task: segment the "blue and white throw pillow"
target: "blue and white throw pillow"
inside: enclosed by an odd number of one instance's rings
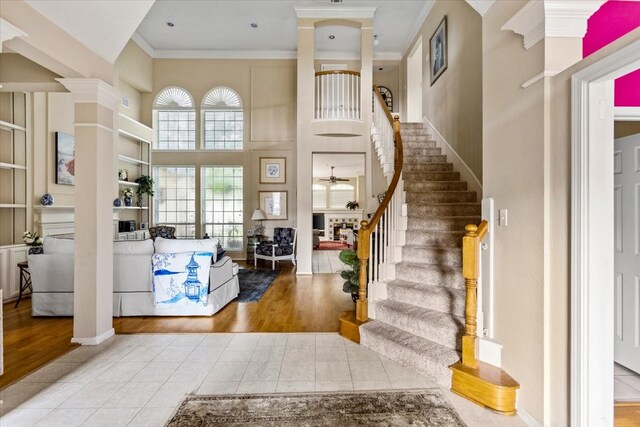
[[[182,253],[155,253],[152,257],[153,284],[155,304],[168,304],[186,306],[201,303],[206,307],[207,303],[209,284],[209,274],[212,252],[184,252]]]

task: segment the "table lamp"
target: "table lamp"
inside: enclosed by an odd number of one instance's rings
[[[256,235],[263,235],[264,231],[264,226],[262,222],[267,219],[265,213],[259,208],[254,211],[252,215],[251,220],[257,222],[254,226],[254,231]]]

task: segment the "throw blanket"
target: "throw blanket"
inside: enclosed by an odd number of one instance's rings
[[[209,284],[209,273],[212,256],[212,252],[185,252],[181,253],[156,253],[152,257],[153,285],[155,304],[171,304],[186,306],[201,303],[206,307],[207,303]]]

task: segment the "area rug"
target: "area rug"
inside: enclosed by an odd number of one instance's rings
[[[315,249],[318,250],[339,250],[348,249],[349,247],[346,242],[336,241],[320,241],[319,247]]]
[[[313,393],[297,393],[253,395],[188,396],[180,405],[167,424],[168,427],[204,426],[251,426],[290,427],[307,426],[311,427],[324,426],[403,426],[410,425],[418,427],[464,427],[465,425],[437,388],[424,390],[367,392]]]
[[[240,269],[238,273],[240,292],[237,301],[240,302],[255,302],[259,300],[280,272],[279,270]]]

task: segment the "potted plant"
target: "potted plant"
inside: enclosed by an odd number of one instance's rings
[[[25,231],[23,234],[23,241],[26,245],[31,246],[42,246],[43,242],[43,239],[39,236],[40,235],[36,232]]]
[[[344,249],[339,254],[339,260],[351,269],[342,270],[340,274],[345,281],[343,285],[343,292],[350,293],[354,302],[358,299],[360,270],[360,262],[355,251],[350,249]]]
[[[153,179],[148,175],[142,175],[134,181],[139,184],[136,191],[138,196],[138,205],[142,207],[142,195],[146,193],[150,196],[154,195],[153,185],[154,183]]]
[[[359,204],[356,200],[347,202],[346,207],[347,208],[351,210],[355,210],[355,209],[359,208]]]
[[[123,188],[122,193],[124,200],[125,206],[131,206],[132,201],[133,191],[131,187],[127,187]]]

